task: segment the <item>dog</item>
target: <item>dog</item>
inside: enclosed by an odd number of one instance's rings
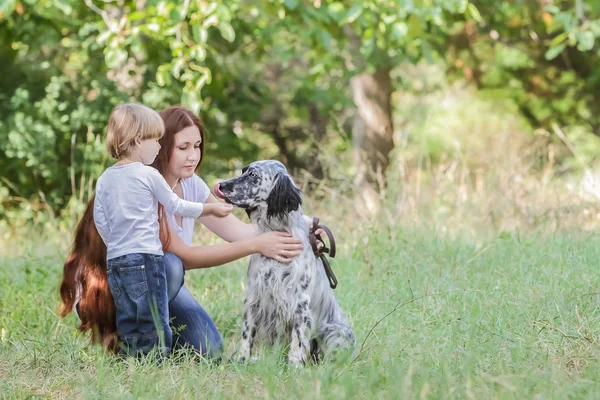
[[[243,325],[241,345],[236,358],[243,363],[250,358],[254,345],[259,342],[271,345],[280,340],[289,345],[288,358],[290,365],[297,366],[304,365],[310,357],[315,361],[333,357],[342,350],[355,348],[355,335],[331,289],[321,260],[314,254],[308,239],[310,219],[302,214],[302,194],[281,162],[268,160],[255,162],[243,168],[241,176],[221,182],[215,187],[215,195],[235,206],[244,208],[252,221],[262,233],[272,231],[288,232],[303,240],[304,251],[289,264],[282,263],[259,254],[252,255],[249,264],[243,316]]]

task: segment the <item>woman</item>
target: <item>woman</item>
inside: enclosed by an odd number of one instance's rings
[[[229,243],[224,245],[191,247],[195,219],[176,217],[161,210],[159,214],[161,239],[165,253],[164,259],[169,289],[169,313],[176,332],[173,342],[173,348],[191,347],[207,357],[218,357],[223,349],[222,339],[213,321],[183,284],[184,269],[206,268],[221,265],[258,252],[282,262],[289,262],[302,251],[301,241],[293,238],[286,234],[273,232],[257,236],[253,225],[244,223],[231,214],[224,218],[208,216],[199,219],[202,224]],[[76,229],[73,246],[65,263],[60,291],[62,301],[60,313],[64,318],[75,306],[81,321],[79,331],[90,332],[93,344],[98,342],[111,351],[118,352],[118,339],[115,320],[115,308],[106,277],[106,248],[97,231],[93,221],[93,201],[92,197]],[[199,202],[218,202],[202,179],[195,174],[202,159],[204,147],[204,127],[199,118],[183,107],[175,106],[159,112],[165,123],[165,133],[160,142],[161,150],[153,165],[161,173],[177,195],[185,200]]]

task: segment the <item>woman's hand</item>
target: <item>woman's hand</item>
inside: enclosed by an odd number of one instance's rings
[[[325,235],[325,231],[321,228],[318,228],[315,232],[315,236]],[[324,244],[320,241],[317,240],[317,249],[320,250],[324,247]],[[310,219],[309,226],[309,231],[312,231],[313,229],[313,221],[314,220]]]
[[[293,238],[291,234],[283,232],[267,232],[254,238],[256,251],[267,257],[272,258],[281,263],[290,263],[293,257],[300,255],[304,247],[301,240]]]

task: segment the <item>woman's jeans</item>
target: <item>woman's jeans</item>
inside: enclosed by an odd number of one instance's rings
[[[204,356],[216,359],[220,358],[223,351],[223,344],[221,336],[211,318],[195,299],[184,285],[184,270],[182,262],[174,253],[166,253],[163,257],[167,278],[169,307],[169,315],[174,332],[173,337],[173,348],[193,348]]]

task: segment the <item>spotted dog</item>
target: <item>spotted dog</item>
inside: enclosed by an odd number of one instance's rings
[[[248,279],[244,304],[242,340],[237,359],[243,362],[249,359],[255,343],[260,342],[271,345],[280,340],[289,345],[288,358],[290,364],[296,366],[303,365],[311,354],[313,359],[328,358],[340,349],[353,349],[355,345],[354,333],[334,295],[320,259],[315,256],[309,242],[309,219],[303,215],[301,194],[283,164],[277,161],[260,161],[243,168],[241,176],[222,182],[214,188],[217,196],[236,206],[243,208],[262,233],[272,231],[288,232],[303,240],[304,251],[288,265],[258,254],[252,255],[248,270]]]

